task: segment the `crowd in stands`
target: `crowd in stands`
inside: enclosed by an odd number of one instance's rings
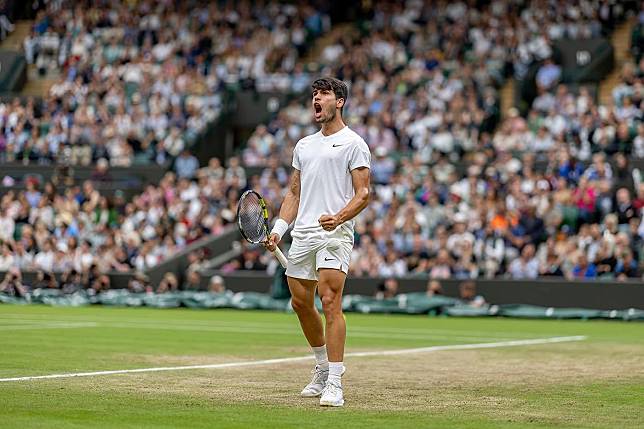
[[[519,279],[553,275],[571,278],[640,278],[644,270],[644,186],[642,172],[631,167],[631,159],[643,159],[644,134],[642,89],[643,63],[638,66],[627,64],[624,68],[622,83],[614,89],[614,105],[598,107],[585,89],[574,95],[563,85],[556,86],[554,93],[544,92],[535,101],[526,120],[512,110],[494,135],[479,144],[478,150],[466,155],[460,169],[442,155],[429,167],[418,154],[403,158],[398,165],[376,149],[372,166],[376,197],[359,220],[352,275],[402,276],[427,273],[434,278],[468,278],[506,276]]]
[[[561,72],[549,59],[551,41],[558,38],[588,38],[609,30],[617,10],[597,2],[555,2],[532,3],[513,18],[506,2],[495,2],[483,13],[453,2],[441,9],[416,8],[387,3],[389,10],[377,11],[367,37],[344,35],[322,53],[331,70],[352,85],[344,119],[372,148],[372,179],[375,196],[358,221],[350,275],[395,277],[428,274],[435,278],[472,278],[506,276],[519,279],[553,275],[575,278],[641,278],[644,265],[642,210],[644,199],[642,172],[631,167],[631,159],[644,157],[642,81],[644,61],[623,66],[622,81],[614,90],[614,102],[607,106],[597,105],[589,87],[572,90],[559,82]],[[242,158],[247,166],[265,165],[262,176],[249,178],[259,190],[272,196],[288,181],[288,173],[281,165],[289,165],[296,140],[317,130],[311,123],[307,101],[286,106],[268,126],[260,125],[250,138]],[[509,67],[519,74],[521,60],[526,64],[545,59],[537,79],[539,93],[525,119],[513,108],[494,133],[489,123],[496,107],[495,88]],[[258,255],[247,249],[236,264],[262,270]],[[530,58],[519,55],[523,49],[535,49]],[[415,44],[438,48],[414,51]],[[418,28],[427,13],[434,19]],[[543,49],[541,57],[532,55]]]
[[[45,283],[56,273],[63,273],[63,280],[72,279],[97,290],[109,287],[109,280],[104,274],[111,271],[121,272],[144,271],[155,266],[196,240],[207,235],[215,236],[222,233],[226,225],[235,222],[236,206],[240,194],[246,185],[245,173],[235,158],[230,159],[227,167],[221,166],[217,158],[213,158],[208,165],[195,171],[192,177],[181,177],[173,172],[168,172],[157,185],[148,185],[142,193],[126,201],[122,193],[117,192],[112,196],[103,195],[95,187],[92,181],[87,181],[81,186],[68,187],[60,193],[50,182],[40,184],[28,180],[24,191],[12,190],[3,194],[0,200],[0,273],[14,268],[24,271],[40,271]]]
[[[23,43],[26,59],[42,72],[55,71],[60,77],[43,100],[0,104],[0,162],[91,164],[104,157],[113,166],[156,163],[165,165],[190,146],[222,110],[222,89],[234,87],[254,87],[261,90],[274,89],[302,90],[311,80],[299,60],[313,40],[329,29],[329,16],[310,7],[274,2],[259,5],[249,2],[236,2],[222,7],[217,3],[194,0],[186,2],[50,2],[37,15],[32,32]]]
[[[588,0],[580,2],[492,2],[481,10],[462,3],[375,2],[372,19],[338,35],[320,54],[321,74],[337,75],[351,86],[344,120],[367,141],[372,151],[372,201],[357,221],[350,276],[385,276],[381,296],[396,295],[396,277],[429,275],[432,279],[525,278],[560,275],[569,278],[641,278],[644,273],[644,173],[632,167],[632,160],[644,158],[643,90],[644,58],[624,65],[610,105],[597,105],[591,87],[572,89],[560,82],[561,72],[549,59],[556,38],[590,38],[609,31],[619,10],[609,2]],[[128,287],[134,293],[154,289],[143,272],[207,234],[216,235],[235,220],[237,200],[244,189],[254,188],[267,199],[275,215],[288,184],[293,147],[300,138],[315,131],[308,100],[290,102],[266,125],[258,125],[243,151],[224,166],[214,157],[203,169],[187,148],[221,110],[220,90],[232,87],[307,91],[312,78],[300,60],[311,40],[329,30],[328,16],[309,7],[273,2],[257,7],[248,1],[224,7],[195,0],[170,11],[165,2],[94,2],[69,9],[65,1],[47,3],[25,43],[26,58],[45,73],[56,70],[61,76],[46,99],[0,103],[0,162],[97,164],[105,175],[111,166],[173,162],[172,171],[128,202],[122,194],[102,195],[91,182],[58,190],[54,184],[28,181],[25,190],[6,191],[0,198],[0,271],[7,272],[0,289],[22,295],[32,287],[59,287],[70,293],[82,287],[98,292],[109,288],[108,271],[136,272]],[[534,61],[545,61],[537,76],[538,93],[525,117],[512,108],[501,122],[497,90],[508,76],[521,77]],[[274,270],[278,263],[262,247],[243,244],[240,256],[224,266],[224,270]],[[205,254],[192,254],[186,275],[167,274],[156,288],[159,293],[200,286]],[[23,281],[21,271],[39,272],[31,286]],[[247,176],[247,167],[263,167],[260,174]],[[212,279],[211,291],[223,287],[221,279]],[[462,294],[481,302],[467,286]]]

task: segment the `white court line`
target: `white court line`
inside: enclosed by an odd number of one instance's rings
[[[7,378],[0,378],[0,382],[9,382],[48,379],[83,377],[106,375],[153,372],[189,370],[200,369],[217,369],[239,367],[256,366],[305,361],[311,361],[312,356],[302,356],[298,357],[281,358],[253,361],[247,361],[218,364],[144,368],[120,370],[96,371],[92,372],[56,374]],[[568,336],[566,337],[556,337],[509,341],[487,343],[435,346],[419,348],[394,350],[346,353],[344,357],[361,357],[384,356],[442,351],[480,349],[521,346],[580,341],[586,340],[587,336]]]

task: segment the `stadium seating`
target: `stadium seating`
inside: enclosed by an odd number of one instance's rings
[[[247,187],[260,191],[276,214],[288,180],[293,148],[300,138],[317,130],[310,120],[308,86],[314,72],[338,76],[351,86],[345,121],[366,140],[372,151],[373,201],[357,221],[351,276],[419,276],[460,279],[507,277],[518,279],[552,275],[573,278],[641,278],[644,268],[644,187],[638,161],[644,158],[644,127],[642,123],[644,60],[622,65],[621,82],[613,91],[611,105],[598,105],[593,86],[562,84],[560,68],[550,61],[553,41],[564,38],[589,38],[610,34],[620,11],[594,0],[586,2],[497,2],[476,9],[463,3],[376,2],[370,18],[331,34],[316,59],[319,69],[310,69],[303,59],[313,40],[331,29],[328,15],[310,7],[271,2],[260,7],[246,2],[224,8],[194,0],[172,11],[164,3],[100,4],[85,8],[68,7],[72,2],[51,2],[38,14],[32,33],[24,42],[26,58],[43,73],[59,77],[46,98],[0,103],[0,163],[101,165],[102,169],[154,163],[172,168],[159,183],[149,185],[132,199],[103,195],[91,181],[57,190],[51,183],[25,182],[26,189],[4,192],[0,204],[0,272],[16,266],[23,270],[40,270],[43,284],[51,271],[62,273],[70,291],[78,287],[106,288],[104,273],[148,270],[203,236],[220,234],[234,220],[237,198]],[[284,105],[268,123],[258,125],[239,154],[222,164],[214,157],[203,169],[187,150],[223,111],[223,91],[244,89],[289,91],[306,94]],[[536,79],[538,94],[523,117],[517,109],[500,113],[499,89],[509,78],[522,78],[535,63],[541,64]],[[273,272],[277,262],[260,248],[243,245],[238,258],[224,265],[224,272],[247,269]]]
[[[512,108],[494,133],[498,105],[495,90],[511,69],[519,76],[529,64],[551,57],[551,40],[562,38],[590,38],[611,32],[615,16],[593,3],[559,2],[554,10],[551,3],[534,3],[520,12],[499,1],[486,10],[469,9],[460,2],[444,8],[418,8],[385,4],[377,10],[370,27],[352,37],[344,35],[326,49],[329,71],[351,83],[347,121],[372,147],[375,197],[358,220],[351,275],[378,276],[429,275],[438,278],[468,278],[506,276],[521,278],[555,275],[573,278],[640,278],[644,261],[642,211],[644,194],[641,173],[629,160],[642,158],[642,68],[633,64],[624,65],[623,82],[614,90],[614,105],[598,106],[589,89],[583,86],[574,91],[559,82],[561,71],[546,62],[537,78],[540,92],[524,119]],[[276,163],[289,164],[295,142],[315,130],[306,119],[308,101],[288,105],[267,127],[259,125],[242,154],[246,166],[268,165],[258,183],[262,192],[273,195],[287,179]],[[437,49],[415,50],[415,45]]]
[[[0,106],[3,116],[11,118],[11,124],[4,124],[4,150],[0,150],[0,161],[16,161],[50,163],[67,160],[73,164],[87,165],[105,157],[113,166],[127,166],[136,163],[166,163],[192,144],[210,123],[220,115],[222,107],[222,91],[226,88],[255,86],[259,89],[301,89],[302,78],[297,80],[300,55],[305,53],[310,40],[322,34],[328,27],[328,18],[314,9],[274,2],[260,7],[245,3],[223,9],[203,1],[181,2],[177,11],[165,3],[142,3],[138,5],[101,3],[86,8],[68,1],[50,3],[38,15],[32,33],[24,42],[26,58],[43,72],[58,74],[61,78],[51,87],[49,97],[39,102],[30,101],[24,106],[17,102]]]

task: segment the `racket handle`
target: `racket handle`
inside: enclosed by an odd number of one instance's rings
[[[285,268],[287,267],[287,259],[278,246],[275,250],[276,251],[272,252],[274,255],[278,260],[284,269]]]

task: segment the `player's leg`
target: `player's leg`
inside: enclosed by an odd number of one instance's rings
[[[321,298],[326,323],[325,335],[327,342],[327,349],[329,360],[329,377],[320,400],[320,405],[331,406],[340,406],[344,405],[344,400],[341,382],[341,377],[344,371],[343,361],[346,332],[346,327],[342,309],[342,295],[348,270],[353,242],[352,235],[340,229],[329,239],[325,247],[316,254],[316,267],[318,271],[318,292]]]
[[[346,274],[338,269],[323,268],[319,270],[319,278],[318,291],[320,295],[325,316],[325,331],[327,342],[327,350],[329,361],[329,373],[327,382],[321,396],[320,405],[327,406],[344,406],[344,399],[341,382],[341,377],[344,371],[343,361],[346,332],[345,320],[342,311],[342,295]]]
[[[324,388],[328,377],[328,362],[322,321],[320,315],[315,306],[315,293],[318,276],[316,270],[316,249],[311,247],[311,240],[301,238],[293,233],[293,241],[289,251],[288,264],[286,272],[288,282],[292,297],[292,306],[297,315],[304,334],[312,349],[316,362],[311,382],[302,390],[301,395],[305,397],[319,396]]]
[[[323,327],[321,317],[314,304],[317,281],[287,277],[288,283],[292,298],[291,304],[293,309],[297,315],[303,332],[311,347],[315,348],[320,347],[325,345],[325,341]]]
[[[314,304],[317,281],[288,277],[287,278],[292,297],[292,306],[297,315],[304,334],[311,347],[315,357],[316,365],[312,372],[313,374],[311,381],[307,384],[301,392],[301,396],[306,397],[316,397],[321,394],[327,382],[329,371],[327,353],[325,343],[325,339],[321,317]]]
[[[345,321],[342,310],[342,294],[346,277],[345,273],[337,269],[322,268],[318,271],[319,275],[318,291],[321,298],[325,319],[325,329],[329,362],[343,362],[344,348],[346,336],[346,328]]]

